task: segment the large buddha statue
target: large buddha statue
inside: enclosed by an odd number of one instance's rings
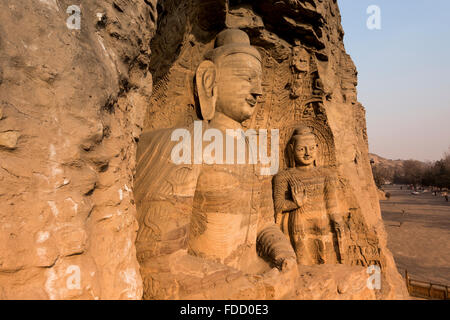
[[[185,252],[187,256],[198,258],[197,262],[209,261],[250,274],[256,274],[267,269],[267,265],[281,269],[290,269],[295,263],[295,255],[288,240],[275,225],[262,227],[258,224],[260,211],[258,206],[260,190],[257,167],[250,159],[252,152],[249,148],[248,137],[239,136],[242,122],[252,117],[258,98],[262,95],[261,82],[262,75],[261,58],[257,49],[251,46],[247,34],[241,30],[227,29],[217,36],[214,49],[208,53],[198,68],[195,76],[196,92],[203,122],[199,132],[197,124],[186,128],[185,133],[195,138],[192,145],[193,162],[173,163],[171,156],[177,141],[172,141],[173,128],[144,133],[140,140],[135,186],[135,197],[137,202],[139,229],[136,243],[138,259],[145,270],[143,276],[145,285],[147,278],[164,282],[160,275],[163,268],[167,272],[169,256],[179,252]],[[196,150],[196,137],[208,142],[214,139],[212,132],[217,140],[221,134],[228,143],[232,139],[237,146],[239,138],[245,140],[245,155],[240,154],[243,150],[215,150],[211,153],[216,161],[210,161],[204,157],[200,162]],[[205,142],[201,142],[203,151],[207,149]],[[237,160],[244,155],[245,161]],[[231,135],[230,130],[237,134]],[[150,296],[161,297],[156,294]]]
[[[295,129],[291,139],[287,146],[288,150],[290,168],[281,172],[274,177],[273,184],[274,204],[277,224],[289,237],[296,254],[298,264],[303,265],[328,264],[344,263],[345,258],[344,237],[345,236],[343,218],[339,209],[336,186],[337,178],[333,171],[318,164],[318,153],[319,145],[316,137],[310,127],[302,126]]]

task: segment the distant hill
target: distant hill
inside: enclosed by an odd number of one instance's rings
[[[384,158],[374,154],[368,154],[372,164],[372,170],[375,182],[379,189],[382,185],[391,183],[401,184],[431,186],[442,188],[450,188],[450,151],[442,160],[435,162],[425,162],[414,160],[393,160]]]
[[[397,168],[402,168],[403,166],[404,160],[399,160],[401,159],[396,160],[388,159],[382,157],[375,154],[369,153],[369,159],[374,161],[372,163],[376,166],[390,168],[396,169]]]

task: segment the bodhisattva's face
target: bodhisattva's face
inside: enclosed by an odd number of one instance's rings
[[[218,72],[217,83],[218,95],[216,107],[217,111],[221,112],[227,116],[240,123],[251,118],[254,112],[258,99],[262,94],[261,82],[262,80],[262,70],[261,63],[254,57],[248,54],[242,53],[237,53],[223,58],[218,65]]]
[[[309,166],[313,165],[317,157],[318,147],[316,140],[313,136],[298,136],[294,138],[294,145],[293,143],[294,151],[293,149],[296,166]]]

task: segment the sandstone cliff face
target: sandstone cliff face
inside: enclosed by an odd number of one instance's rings
[[[65,13],[72,2],[51,0],[27,1],[1,1],[0,6],[0,108],[1,112],[0,131],[0,299],[120,299],[140,299],[142,294],[142,286],[134,248],[134,240],[137,227],[132,194],[136,141],[140,133],[146,103],[151,92],[152,80],[147,68],[150,55],[149,42],[154,32],[156,13],[152,1],[88,1],[81,6],[81,30],[70,30],[65,24],[71,13]]]
[[[133,188],[137,142],[142,131],[188,124],[198,118],[193,93],[193,75],[205,52],[210,48],[217,33],[225,27],[242,28],[264,56],[264,100],[248,127],[269,128],[289,127],[305,116],[306,97],[318,94],[325,98],[322,113],[332,133],[333,156],[350,209],[363,220],[370,229],[355,229],[355,237],[373,238],[383,260],[383,291],[377,294],[353,288],[347,295],[336,295],[343,279],[329,282],[320,288],[300,282],[298,294],[290,298],[404,298],[405,291],[392,257],[386,246],[386,238],[369,163],[364,109],[356,100],[356,68],[345,51],[338,7],[334,0],[263,0],[259,1],[219,0],[160,0],[157,7],[157,0],[94,0],[81,6],[81,30],[68,30],[66,9],[73,3],[64,0],[16,1],[5,0],[0,5],[0,299],[141,299],[143,287],[135,250],[137,224]],[[293,65],[299,47],[305,49],[311,66],[307,83],[296,83]],[[265,179],[262,206],[267,223],[272,219],[273,205],[269,179]],[[364,283],[361,270],[354,272],[342,269],[343,276]],[[280,138],[282,149],[290,132],[285,130]],[[272,296],[238,294],[235,298],[268,297]],[[307,272],[321,278],[320,271]],[[155,85],[152,92],[152,73]]]

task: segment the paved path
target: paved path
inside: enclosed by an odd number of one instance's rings
[[[450,285],[450,204],[441,196],[434,197],[430,192],[416,196],[411,195],[411,191],[401,190],[399,186],[388,186],[383,189],[392,194],[391,200],[381,201],[382,214],[388,235],[388,248],[393,252],[399,271],[404,275],[404,269],[408,270],[412,278],[419,280],[434,282]]]

